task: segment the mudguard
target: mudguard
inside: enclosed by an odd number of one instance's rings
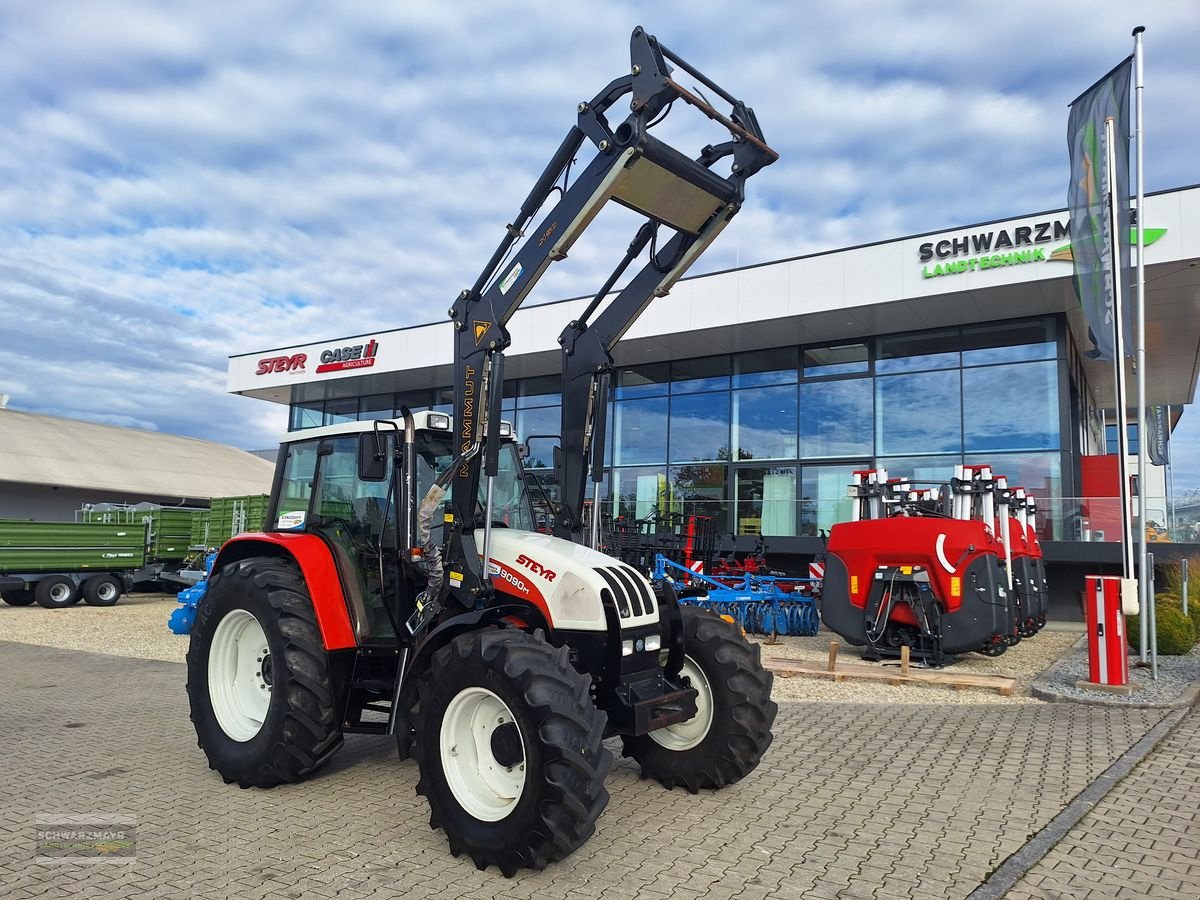
[[[258,556],[291,557],[299,567],[309,591],[320,632],[326,650],[353,649],[356,644],[345,595],[331,551],[325,542],[317,535],[299,532],[249,532],[235,536],[223,545],[213,566],[214,573],[227,563]]]

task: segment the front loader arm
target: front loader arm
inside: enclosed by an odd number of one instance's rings
[[[638,314],[654,295],[667,292],[741,205],[743,179],[778,157],[762,140],[752,113],[638,27],[631,37],[631,73],[613,80],[589,102],[579,103],[577,122],[563,140],[473,286],[461,292],[448,313],[454,325],[454,418],[456,455],[451,480],[452,497],[446,557],[449,592],[468,608],[485,602],[491,586],[485,572],[491,521],[485,515],[483,541],[476,542],[476,511],[481,475],[496,475],[504,354],[511,341],[506,325],[552,262],[561,260],[608,201],[614,201],[647,217],[635,243],[639,254],[663,224],[676,233],[631,285],[646,296],[638,306]],[[705,148],[698,160],[682,154],[648,132],[679,98],[729,129],[733,138],[727,144]],[[668,58],[735,106],[727,117],[672,79]],[[569,185],[571,166],[586,139],[595,147],[596,155]],[[614,128],[605,115],[625,95],[631,95],[629,115]],[[733,157],[732,174],[724,179],[710,170],[712,163],[725,156]],[[556,190],[562,194],[532,230],[527,227]],[[605,295],[635,257],[627,256],[601,290]]]

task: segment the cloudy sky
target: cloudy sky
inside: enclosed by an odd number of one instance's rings
[[[982,5],[938,2],[714,3],[354,2],[29,2],[6,0],[0,12],[0,250],[0,387],[15,408],[206,437],[249,448],[273,445],[286,424],[279,406],[224,394],[228,354],[438,320],[457,291],[472,281],[575,114],[575,104],[626,69],[631,26],[641,24],[751,104],[782,160],[754,180],[746,208],[695,270],[699,272],[1063,206],[1067,189],[1066,104],[1131,50],[1131,27],[1147,25],[1148,191],[1199,182],[1200,5],[1193,0],[1135,5],[1078,0]],[[572,255],[571,271],[546,277],[535,298],[545,300],[590,291],[628,240],[624,233],[604,228]],[[1187,425],[1176,434],[1179,485],[1199,484],[1200,428]]]

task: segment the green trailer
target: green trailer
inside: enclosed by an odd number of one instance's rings
[[[9,520],[0,520],[0,596],[8,605],[23,606],[36,602],[46,608],[65,607],[82,599],[91,605],[106,606],[115,604],[147,568],[147,525],[143,523],[55,523]]]
[[[143,503],[130,506],[104,503],[90,506],[80,510],[77,519],[87,523],[108,523],[146,526],[148,559],[168,563],[178,563],[188,558],[191,553],[194,516],[207,511],[194,507],[174,507]]]
[[[192,544],[193,548],[217,549],[233,536],[249,531],[259,531],[263,529],[269,497],[265,494],[212,498],[206,515],[202,514],[193,519]]]

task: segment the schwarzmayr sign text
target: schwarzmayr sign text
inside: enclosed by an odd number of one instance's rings
[[[997,268],[1047,260],[1046,250],[1039,245],[1069,238],[1069,221],[1050,220],[1029,225],[963,234],[962,236],[923,243],[919,248],[919,258],[922,263],[928,263],[936,259],[946,261],[922,266],[922,275],[926,278],[958,274],[979,269]]]

